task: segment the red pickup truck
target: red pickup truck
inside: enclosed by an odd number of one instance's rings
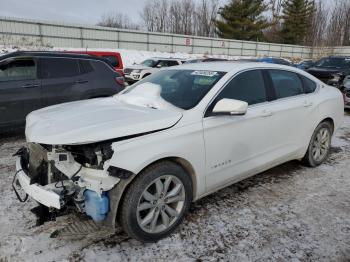
[[[84,54],[92,55],[105,58],[109,60],[117,72],[124,76],[123,69],[123,64],[121,56],[119,52],[114,52],[96,51],[69,51],[69,53],[73,53]]]

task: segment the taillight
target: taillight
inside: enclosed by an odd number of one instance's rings
[[[122,86],[125,86],[125,81],[124,77],[118,76],[119,77],[115,77],[115,81],[118,82],[116,83]]]

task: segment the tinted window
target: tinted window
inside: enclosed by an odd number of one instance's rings
[[[307,78],[308,77],[300,76],[302,79],[304,87],[305,93],[311,93],[315,91],[317,86],[317,84],[313,81]]]
[[[81,72],[84,73],[89,73],[94,71],[90,61],[88,60],[80,60],[80,64]]]
[[[1,64],[0,65],[0,81],[22,80],[26,80],[35,79],[37,70],[36,69],[36,65],[33,59],[20,59],[18,60],[5,62]]]
[[[46,58],[42,59],[42,68],[43,78],[57,78],[72,77],[80,74],[79,70],[78,59],[56,58]]]
[[[244,101],[250,105],[259,103],[267,101],[267,97],[263,78],[261,70],[255,70],[242,73],[237,76],[226,85],[224,89],[215,100],[218,101],[224,98],[233,99]]]
[[[211,71],[191,70],[162,70],[149,76],[133,85],[124,91],[123,94],[140,94],[145,88],[147,92],[147,83],[157,84],[160,88],[160,94],[163,99],[175,106],[184,109],[190,109],[197,105],[209,91],[222,77],[226,73],[222,72]]]
[[[175,66],[180,64],[176,61],[167,61],[168,66]]]
[[[157,60],[149,59],[145,60],[140,64],[148,67],[155,67],[158,62]]]
[[[269,70],[269,71],[275,91],[277,98],[277,99],[282,98],[299,95],[299,94],[303,94],[304,92],[301,80],[298,76],[297,74],[291,72],[279,70]]]
[[[119,65],[119,64],[118,60],[116,56],[110,56],[104,55],[106,56],[101,56],[109,60],[112,66],[114,67],[118,67]]]
[[[158,64],[157,63],[157,67],[167,67],[177,65],[179,64],[175,61],[172,61],[160,60]]]

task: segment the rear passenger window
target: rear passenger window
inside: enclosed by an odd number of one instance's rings
[[[43,58],[42,61],[42,70],[43,78],[60,78],[71,77],[76,76],[80,74],[79,68],[78,59],[56,58]]]
[[[304,76],[300,76],[303,82],[305,93],[312,93],[316,90],[317,84],[315,82]]]
[[[94,71],[93,67],[92,66],[90,61],[88,60],[80,60],[80,68],[82,73],[89,73]]]
[[[104,55],[105,56],[101,56],[109,60],[112,66],[114,67],[118,67],[119,65],[119,64],[118,60],[116,56],[112,56]]]
[[[299,78],[297,74],[291,72],[279,70],[269,70],[269,72],[277,98],[277,99],[289,97],[299,95],[304,93],[303,86],[301,79]]]
[[[237,76],[226,85],[224,89],[219,95],[216,100],[217,101],[225,98],[239,100],[247,102],[250,105],[265,102],[267,101],[267,97],[263,78],[261,70],[253,70],[242,73]]]

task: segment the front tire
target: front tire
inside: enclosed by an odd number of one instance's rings
[[[307,151],[303,159],[303,163],[311,167],[315,167],[323,163],[327,158],[329,154],[331,145],[332,127],[330,123],[328,122],[323,122],[318,125],[313,134]]]
[[[147,168],[139,174],[128,189],[122,202],[121,210],[120,223],[125,232],[130,236],[142,242],[155,242],[171,234],[183,220],[192,200],[192,182],[189,176],[182,167],[170,161],[162,161]]]

